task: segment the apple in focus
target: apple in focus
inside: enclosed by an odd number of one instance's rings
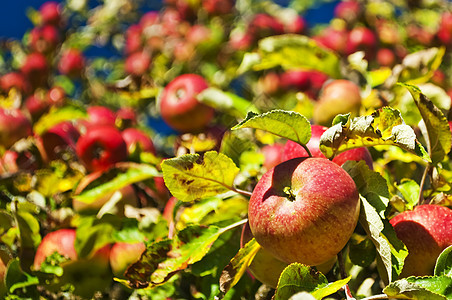
[[[360,205],[358,191],[352,178],[338,165],[324,158],[295,158],[282,163],[265,173],[254,188],[249,205],[248,214],[251,231],[259,244],[278,259],[288,263],[297,262],[309,265],[320,265],[332,259],[345,246],[353,232],[358,220]]]

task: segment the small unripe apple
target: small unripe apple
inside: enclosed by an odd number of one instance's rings
[[[99,171],[107,169],[117,162],[124,161],[127,159],[127,146],[120,132],[114,127],[106,125],[101,125],[99,126],[94,126],[88,127],[86,133],[79,138],[76,145],[76,153],[89,171]]]
[[[356,84],[348,80],[340,79],[327,82],[322,91],[318,101],[315,103],[313,115],[314,123],[325,126],[330,126],[335,116],[341,114],[351,113],[351,117],[357,116],[361,105],[361,98],[360,89]]]
[[[360,204],[358,191],[352,178],[338,165],[324,158],[296,158],[282,163],[265,173],[254,188],[249,204],[248,214],[251,231],[259,244],[278,259],[287,263],[297,262],[309,265],[320,265],[334,258],[337,254],[346,245],[354,230],[358,220]]]
[[[14,109],[8,109],[0,108],[0,144],[7,149],[11,147],[15,142],[32,134],[32,126],[30,121],[20,110]]]
[[[110,254],[110,265],[112,269],[113,274],[117,277],[124,278],[124,274],[128,267],[132,264],[139,260],[146,247],[143,242],[130,243],[122,242],[117,242],[112,246]]]
[[[139,51],[131,54],[126,58],[125,63],[125,71],[129,74],[136,76],[140,76],[144,75],[147,71],[151,63],[151,58],[149,54],[145,51]]]
[[[409,253],[405,260],[403,268],[400,277],[432,275],[437,258],[443,250],[452,244],[452,234],[449,229],[452,228],[452,210],[446,207],[435,205],[422,205],[415,207],[414,211],[405,211],[393,217],[390,221],[396,232],[397,236],[406,246]]]
[[[122,136],[127,145],[128,151],[130,153],[131,153],[138,147],[139,147],[141,151],[150,152],[154,154],[156,153],[154,145],[149,135],[142,131],[138,129],[134,128],[128,128],[123,131],[122,132]]]
[[[181,132],[193,132],[201,130],[210,122],[214,115],[214,109],[200,102],[196,99],[197,95],[208,87],[208,84],[204,78],[195,74],[184,74],[177,77],[166,86],[162,93],[160,101],[160,110],[163,120],[171,127]]]
[[[73,78],[80,77],[82,73],[85,66],[85,59],[83,55],[79,50],[71,48],[64,51],[61,56],[58,65],[58,69],[61,74],[66,75]]]
[[[58,2],[54,1],[47,1],[41,5],[39,10],[41,17],[42,23],[44,24],[48,24],[57,25],[60,23],[61,19],[61,13],[60,8]]]

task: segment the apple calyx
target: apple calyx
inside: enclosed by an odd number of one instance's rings
[[[283,192],[287,195],[287,199],[292,202],[294,202],[296,200],[296,196],[293,191],[291,187],[287,186],[283,188]]]

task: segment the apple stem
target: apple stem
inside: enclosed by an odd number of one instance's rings
[[[307,153],[309,157],[313,157],[312,154],[309,149],[305,144],[301,144]]]
[[[290,188],[292,187],[287,186],[285,187],[284,187],[283,191],[287,196],[288,199],[292,202],[296,200],[296,195],[294,194],[292,189]]]
[[[424,170],[422,178],[420,184],[419,188],[420,188],[418,199],[418,204],[422,204],[422,203],[424,200],[423,193],[423,189],[426,179],[426,178],[428,174],[430,169],[430,165],[427,165],[425,169]]]

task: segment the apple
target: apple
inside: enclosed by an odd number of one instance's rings
[[[308,27],[307,23],[303,17],[299,15],[295,15],[294,17],[288,17],[287,20],[283,20],[284,24],[284,29],[285,33],[302,34],[306,31]]]
[[[50,88],[47,93],[47,98],[49,102],[53,105],[58,106],[62,106],[66,97],[66,93],[62,88],[58,86],[53,86],[55,87]]]
[[[52,290],[57,290],[68,283],[74,285],[74,294],[79,295],[85,298],[91,298],[96,291],[102,291],[110,285],[112,278],[109,263],[110,246],[106,245],[95,252],[90,256],[86,258],[79,258],[75,248],[76,229],[59,229],[45,235],[38,247],[34,258],[33,267],[36,270],[40,270],[42,264],[46,258],[56,252],[69,260],[60,264],[63,269],[63,274],[59,279],[57,283],[53,282],[49,284],[48,288]]]
[[[271,145],[266,145],[261,148],[261,152],[263,153],[264,157],[264,161],[263,165],[266,170],[268,170],[274,167],[283,161],[283,157],[284,145],[279,143],[275,143]]]
[[[343,1],[338,3],[334,10],[334,14],[336,18],[340,18],[343,19],[349,23],[354,23],[358,18],[361,11],[361,6],[359,2],[354,0],[349,0],[347,1]]]
[[[206,12],[210,15],[223,15],[232,13],[234,9],[235,1],[233,0],[202,0],[202,6]]]
[[[396,56],[393,50],[392,50],[388,48],[381,48],[377,51],[377,55],[376,57],[377,61],[380,66],[392,67],[395,65],[396,61]]]
[[[257,13],[250,22],[248,26],[247,31],[256,41],[263,38],[270,36],[284,34],[284,25],[276,18],[268,14],[264,13]]]
[[[259,78],[258,85],[260,89],[263,92],[269,95],[272,95],[277,93],[281,91],[282,88],[281,83],[281,77],[277,72],[273,71],[269,71],[269,72],[265,74]]]
[[[25,60],[21,67],[21,71],[25,76],[34,90],[36,87],[42,86],[46,84],[49,71],[49,67],[46,58],[43,54],[37,52],[33,52],[26,56]]]
[[[334,258],[341,249],[346,245],[354,230],[358,220],[360,205],[358,192],[355,183],[348,173],[336,164],[324,158],[294,158],[278,165],[264,174],[255,187],[249,202],[248,214],[251,231],[258,243],[278,259],[287,263],[297,262],[309,265],[320,265]]]
[[[47,157],[47,159],[53,160],[59,158],[61,158],[63,154],[69,151],[75,154],[76,143],[80,136],[78,129],[69,121],[64,121],[52,127],[41,135],[41,143]]]
[[[142,254],[146,249],[145,243],[141,242],[131,243],[121,242],[117,242],[112,246],[109,259],[113,274],[117,277],[124,278],[124,274],[128,267],[132,264],[139,260]]]
[[[33,171],[37,170],[40,166],[41,162],[41,158],[34,153],[28,149],[21,150],[23,151],[9,150],[5,151],[2,158],[0,160],[0,174],[11,173],[22,171]]]
[[[39,10],[41,17],[42,23],[45,24],[59,25],[59,24],[61,20],[61,13],[59,4],[55,1],[47,1],[40,6]]]
[[[430,204],[416,206],[414,210],[402,212],[391,219],[390,222],[394,228],[398,238],[406,245],[409,253],[405,260],[400,278],[411,276],[419,276],[432,275],[437,258],[443,250],[452,244],[452,235],[448,229],[452,227],[452,210],[446,207]]]
[[[377,48],[377,38],[375,33],[371,29],[361,26],[353,28],[349,33],[346,46],[345,51],[347,55],[349,55],[358,51],[365,51],[365,59],[370,60],[375,56],[375,51]]]
[[[147,71],[151,63],[151,58],[149,54],[145,51],[138,51],[131,54],[126,58],[125,63],[125,70],[127,73],[138,77],[144,75]]]
[[[33,121],[34,121],[38,120],[41,116],[49,110],[50,106],[50,104],[42,93],[34,93],[25,99],[25,103],[24,104],[25,108],[29,113]]]
[[[142,131],[138,129],[134,128],[127,128],[121,133],[124,140],[127,146],[129,154],[135,151],[136,148],[139,147],[141,151],[148,152],[152,152],[150,153],[156,154],[155,148],[153,143],[149,135]]]
[[[339,114],[351,113],[351,117],[357,116],[361,105],[361,100],[360,87],[351,81],[343,79],[338,80],[333,80],[325,84],[317,102],[315,104],[313,114],[313,119],[316,124],[326,126],[330,126],[335,116]]]
[[[76,145],[76,153],[89,171],[99,171],[107,169],[117,162],[124,161],[127,159],[127,146],[120,132],[114,127],[106,125],[100,125],[98,126],[94,126],[88,127],[86,133],[79,138]]]
[[[117,115],[110,109],[104,106],[91,106],[87,108],[88,119],[87,120],[87,126],[97,126],[106,125],[114,127],[115,125]]]
[[[7,149],[11,147],[14,143],[23,138],[30,136],[32,133],[32,126],[30,121],[20,110],[16,109],[10,109],[0,108],[0,145]]]
[[[280,80],[279,80],[281,88],[281,89],[286,90],[305,91],[309,89],[311,84],[310,79],[310,72],[308,71],[296,70],[288,70],[280,75]]]
[[[365,147],[361,147],[359,148],[351,149],[341,153],[335,157],[331,160],[340,166],[349,160],[357,161],[364,160],[371,170],[373,167],[373,160],[368,149]],[[327,127],[316,125],[311,125],[311,138],[306,145],[310,151],[313,157],[326,158],[320,150],[319,146],[320,144],[320,139],[322,135],[327,129]],[[283,150],[282,157],[282,162],[293,158],[302,157],[308,157],[306,150],[299,144],[290,140],[288,140],[285,145]]]
[[[142,26],[138,24],[132,24],[127,30],[125,34],[125,51],[128,55],[129,54],[142,50]]]
[[[9,92],[10,89],[14,87],[16,89],[20,92],[27,92],[29,89],[29,87],[25,77],[22,73],[18,72],[9,72],[0,77],[0,85],[1,89],[5,92]]]
[[[61,74],[66,75],[72,78],[80,77],[82,73],[85,66],[85,59],[81,51],[71,48],[64,51],[61,56],[58,65],[58,69]]]
[[[214,116],[214,109],[200,102],[196,99],[197,95],[208,87],[208,84],[204,78],[196,74],[184,74],[177,77],[166,86],[163,91],[160,98],[160,110],[162,118],[170,127],[181,132],[195,132],[204,129]]]
[[[448,46],[452,46],[452,12],[445,12],[441,14],[441,19],[438,30],[437,35],[439,39],[444,45]]]
[[[42,27],[37,27],[33,28],[30,32],[30,46],[34,51],[42,53],[48,53],[55,50],[60,40],[59,32],[57,28],[51,25],[46,25]]]
[[[338,53],[339,54],[344,54],[347,45],[348,33],[347,29],[337,29],[332,27],[328,27],[323,30],[317,35],[312,38],[321,45]]]
[[[121,107],[116,113],[116,118],[115,123],[116,125],[117,123],[119,128],[125,128],[132,127],[137,125],[137,117],[136,113],[133,108],[129,107]]]

